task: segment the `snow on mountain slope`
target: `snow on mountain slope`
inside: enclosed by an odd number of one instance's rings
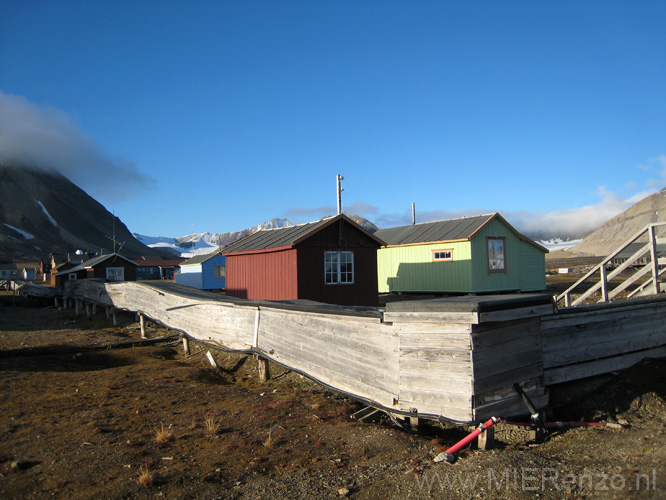
[[[293,225],[286,219],[272,219],[256,226],[241,231],[226,233],[194,233],[189,235],[178,237],[154,237],[142,235],[134,233],[134,237],[146,245],[152,248],[168,248],[179,253],[181,257],[188,258],[198,255],[211,253],[220,248],[223,248],[253,233],[263,229],[269,229],[283,227],[287,227]]]

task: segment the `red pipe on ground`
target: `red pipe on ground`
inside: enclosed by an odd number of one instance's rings
[[[455,458],[453,454],[469,443],[488,428],[493,426],[494,424],[502,422],[500,418],[492,417],[484,423],[481,424],[467,436],[457,443],[446,450],[435,458],[435,462],[445,460],[448,462],[453,462]]]

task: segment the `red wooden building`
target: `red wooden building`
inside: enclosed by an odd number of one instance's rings
[[[306,299],[325,303],[343,305],[374,306],[378,305],[377,278],[377,251],[383,242],[344,214],[313,222],[284,228],[261,230],[226,248],[223,253],[226,258],[226,295],[257,300],[289,300]]]

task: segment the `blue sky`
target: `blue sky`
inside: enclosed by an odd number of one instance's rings
[[[131,231],[153,236],[180,236],[194,232],[224,232],[240,230],[280,216],[298,224],[336,213],[336,174],[344,175],[343,211],[364,216],[383,228],[411,223],[411,204],[416,203],[417,222],[498,211],[521,230],[574,227],[592,230],[639,199],[666,186],[666,2],[648,1],[302,1],[62,1],[5,0],[0,8],[0,158],[17,158],[61,171],[123,220]]]

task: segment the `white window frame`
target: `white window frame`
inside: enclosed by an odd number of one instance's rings
[[[225,279],[226,277],[226,265],[215,265],[214,268],[214,277],[217,279]]]
[[[324,257],[324,280],[326,285],[349,285],[354,284],[354,253],[351,251],[326,251]]]
[[[432,256],[433,262],[453,261],[453,249],[439,249],[432,251]]]
[[[122,267],[107,267],[106,269],[105,267],[106,273],[106,280],[113,281],[124,281],[124,268]],[[118,271],[119,273],[120,279],[118,279]],[[109,272],[112,271],[111,273]],[[112,276],[109,275],[111,274]]]

